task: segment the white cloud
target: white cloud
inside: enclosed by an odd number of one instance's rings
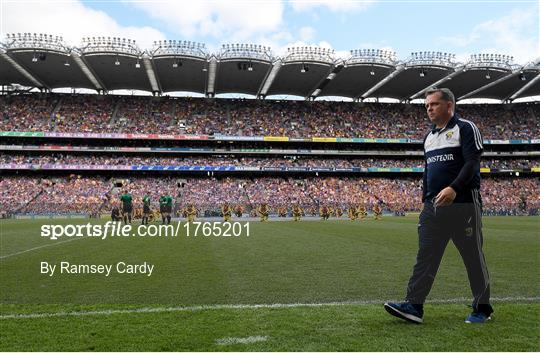
[[[463,52],[456,54],[456,61],[459,63],[463,63],[467,62],[470,58],[470,55],[473,53],[467,52]]]
[[[376,1],[370,0],[289,0],[290,4],[295,11],[309,11],[319,7],[324,7],[334,12],[359,11],[365,10],[372,5]]]
[[[161,21],[173,32],[188,38],[194,37],[195,35],[208,36],[223,40],[233,37],[239,40],[252,38],[260,33],[268,33],[279,30],[282,24],[284,8],[283,1],[279,0],[251,1],[226,1],[222,0],[206,1],[179,1],[147,0],[142,2],[135,0],[126,0],[125,2],[147,13],[151,18]]]
[[[372,42],[362,42],[357,46],[350,49],[377,49],[391,51],[397,51],[393,47],[383,42],[376,43]],[[407,53],[407,55],[409,54],[411,53]]]
[[[439,38],[444,42],[459,48],[467,48],[468,52],[481,53],[492,53],[503,54],[514,56],[516,63],[523,64],[540,56],[540,41],[538,11],[538,5],[525,9],[515,10],[503,17],[487,21],[476,25],[468,35],[464,35]],[[457,57],[464,58],[466,54],[458,53]]]
[[[303,41],[309,41],[313,40],[315,32],[315,29],[312,27],[307,26],[300,28],[299,32],[300,38]]]
[[[136,40],[141,49],[150,49],[153,41],[165,39],[164,34],[151,27],[120,26],[114,19],[104,12],[89,8],[77,0],[64,0],[60,2],[34,2],[30,3],[24,2],[7,2],[3,4],[3,12],[0,20],[2,33],[43,33],[62,36],[67,44],[71,46],[80,46],[82,37],[89,36],[104,36],[128,38]]]

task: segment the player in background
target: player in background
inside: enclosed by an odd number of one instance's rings
[[[242,205],[240,204],[238,204],[235,208],[235,215],[240,218],[242,217],[244,209]]]
[[[222,211],[222,215],[224,219],[224,222],[231,222],[232,216],[232,207],[228,204],[230,203],[225,202],[221,209]]]
[[[260,221],[263,222],[268,221],[269,213],[269,208],[267,204],[265,203],[263,203],[257,207],[257,212],[260,217]]]
[[[330,211],[328,206],[327,205],[323,205],[320,209],[320,216],[322,220],[328,220],[330,216]]]
[[[382,208],[379,203],[375,203],[373,210],[374,214],[374,219],[377,220],[381,220],[382,218]]]
[[[159,201],[160,207],[160,211],[162,216],[162,220],[163,224],[170,224],[171,220],[172,207],[173,199],[170,195],[166,194],[165,194],[160,197]]]
[[[142,222],[143,226],[144,224],[148,224],[149,220],[149,217],[151,213],[150,202],[150,197],[147,192],[147,194],[143,197],[142,202],[143,200],[143,207]]]
[[[301,207],[297,204],[295,204],[292,209],[293,217],[294,217],[294,221],[300,221],[300,220],[302,216],[303,211]]]
[[[367,210],[365,205],[362,201],[358,206],[357,211],[358,217],[360,220],[364,220],[367,216]]]
[[[196,207],[192,204],[191,204],[189,205],[188,206],[186,210],[187,218],[187,219],[190,223],[194,221],[198,213],[198,211]]]
[[[117,201],[114,201],[112,207],[113,205],[111,212],[111,218],[113,222],[120,222],[122,217],[121,216],[121,212],[116,202]]]
[[[135,220],[141,218],[142,220],[142,215],[143,211],[142,208],[135,207],[134,210],[133,215],[133,219]]]
[[[132,195],[127,191],[129,190],[125,189],[123,194],[120,196],[120,200],[122,203],[122,217],[125,224],[127,224],[131,223],[132,219],[133,207],[133,200]]]
[[[149,216],[149,222],[152,223],[159,219],[159,211],[157,209],[153,209],[155,210],[152,210]]]
[[[348,212],[348,216],[351,221],[352,221],[356,220],[358,215],[357,208],[354,204],[351,204],[349,207]]]
[[[159,207],[162,220],[162,223],[165,224],[166,217],[165,213],[166,198],[165,194],[162,194],[159,199]]]

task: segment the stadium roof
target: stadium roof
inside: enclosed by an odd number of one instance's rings
[[[452,89],[458,99],[475,98],[486,98],[508,101],[540,94],[540,59],[522,66],[513,64],[513,57],[494,54],[476,54],[464,63],[457,63],[454,55],[440,52],[418,52],[403,60],[398,60],[394,52],[367,49],[351,51],[348,58],[337,58],[332,50],[314,47],[291,47],[284,57],[275,57],[269,48],[260,45],[242,44],[224,45],[218,53],[209,53],[203,44],[184,41],[157,41],[151,50],[141,50],[134,41],[128,39],[101,37],[84,38],[79,48],[66,47],[61,37],[39,34],[10,34],[0,46],[0,85],[16,84],[48,90],[56,88],[83,88],[105,91],[128,89],[147,91],[159,94],[179,91],[199,93],[209,96],[225,93],[240,93],[263,97],[271,95],[295,95],[313,99],[325,96],[346,97],[359,100],[370,98],[394,98],[404,102],[420,97],[430,87],[447,87]]]

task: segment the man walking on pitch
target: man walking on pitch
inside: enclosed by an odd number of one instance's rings
[[[388,313],[405,320],[416,323],[423,323],[423,304],[432,286],[447,244],[451,238],[464,261],[474,299],[472,304],[473,312],[465,319],[466,323],[483,323],[490,319],[493,309],[490,304],[490,281],[482,247],[483,242],[481,221],[482,205],[479,191],[480,187],[480,157],[483,151],[481,134],[473,122],[459,118],[455,113],[455,98],[451,91],[445,88],[428,90],[425,94],[425,106],[430,120],[434,125],[424,140],[425,166],[423,181],[423,197],[424,207],[420,215],[418,224],[419,246],[416,263],[407,288],[406,300],[401,303],[385,303],[384,307]]]

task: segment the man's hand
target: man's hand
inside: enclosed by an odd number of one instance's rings
[[[435,198],[435,205],[436,207],[445,206],[452,204],[456,196],[456,193],[452,187],[447,187],[442,190],[439,193]]]

